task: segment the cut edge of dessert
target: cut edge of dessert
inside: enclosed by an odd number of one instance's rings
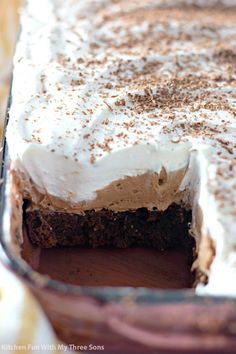
[[[15,172],[11,170],[11,179],[14,193],[12,194],[13,200],[18,200],[18,209],[22,215],[17,217],[19,224],[18,231],[21,241],[21,255],[34,269],[55,279],[78,285],[115,286],[141,286],[171,289],[177,289],[195,287],[200,281],[207,284],[207,273],[200,271],[196,250],[195,236],[190,232],[192,216],[191,210],[187,201],[187,191],[179,191],[180,184],[184,175],[183,171],[168,176],[163,167],[160,174],[139,176],[133,179],[144,183],[138,184],[132,183],[132,177],[117,181],[111,185],[119,190],[116,195],[119,199],[113,200],[116,210],[102,208],[87,209],[86,203],[72,204],[69,210],[65,208],[66,203],[48,195],[42,195],[31,185],[31,192],[22,189],[22,179],[17,178]],[[105,257],[111,256],[116,260],[115,271],[110,271],[109,264],[100,261]],[[145,267],[145,257],[150,257],[153,262],[153,271],[160,267],[159,271],[154,275],[150,268],[150,263]],[[94,267],[88,266],[86,260],[92,258],[95,266],[102,268],[102,276]],[[132,198],[133,194],[147,196],[143,203]],[[90,272],[91,279],[80,274],[75,275],[76,271],[80,267],[80,272]],[[147,278],[146,282],[137,272],[140,267]],[[212,261],[213,253],[208,253],[208,266]],[[127,185],[135,188],[127,195]],[[127,257],[135,262],[132,266],[126,261]],[[127,203],[133,203],[133,208],[127,210]],[[92,203],[100,204],[98,196]],[[158,210],[157,204],[164,206],[162,210]],[[123,268],[129,264],[132,271]],[[118,249],[130,249],[126,252],[118,251]],[[103,195],[103,191],[98,191],[97,196]],[[200,226],[201,220],[196,218]],[[203,253],[209,250],[203,248]],[[155,249],[156,257],[152,254]],[[167,193],[168,199],[163,197]],[[26,198],[34,196],[31,200]],[[111,193],[111,187],[107,188]],[[55,271],[55,263],[58,271]],[[120,279],[123,272],[123,280]],[[169,280],[165,279],[168,274]],[[113,279],[118,277],[117,282]],[[167,188],[168,183],[171,188]],[[35,263],[35,253],[37,259]]]

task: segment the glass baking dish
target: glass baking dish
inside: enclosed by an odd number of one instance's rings
[[[5,139],[3,136],[3,161],[1,167],[1,177],[3,181],[1,188],[1,242],[4,252],[2,260],[5,266],[18,276],[31,290],[41,304],[60,339],[67,343],[73,344],[71,349],[82,349],[84,353],[89,353],[101,351],[105,353],[220,353],[236,353],[236,298],[227,297],[197,296],[193,290],[158,290],[145,288],[76,286],[51,279],[34,271],[15,251],[17,236],[14,231],[9,194],[10,185],[8,172],[9,160]]]

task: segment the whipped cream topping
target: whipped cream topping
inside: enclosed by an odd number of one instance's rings
[[[195,227],[195,210],[199,205],[204,215],[201,233],[194,236],[210,235],[214,245],[216,254],[209,270],[209,283],[198,287],[199,292],[236,294],[236,178],[236,35],[236,9],[234,1],[208,1],[206,8],[203,1],[160,1],[137,0],[129,3],[125,1],[97,0],[81,1],[43,0],[39,2],[29,0],[22,14],[22,29],[15,56],[12,94],[13,98],[7,135],[12,168],[24,173],[39,191],[72,203],[95,199],[97,192],[116,180],[149,172],[159,173],[163,167],[169,173],[187,168],[187,173],[181,185],[181,190],[187,190],[187,198],[193,209],[193,231]],[[225,273],[220,275],[219,269],[225,269]]]

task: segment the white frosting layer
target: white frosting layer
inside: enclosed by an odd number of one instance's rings
[[[22,31],[16,50],[12,93],[13,99],[7,136],[13,168],[23,171],[33,182],[39,191],[48,193],[66,201],[75,203],[96,198],[96,191],[125,176],[135,176],[150,171],[159,172],[164,165],[167,172],[172,172],[188,166],[187,174],[180,188],[189,190],[189,198],[194,210],[197,203],[202,208],[203,214],[202,234],[211,236],[216,248],[216,255],[210,269],[208,286],[199,288],[200,292],[236,294],[236,178],[236,145],[236,96],[235,73],[236,19],[235,12],[226,8],[233,5],[235,1],[220,1],[226,7],[216,9],[213,16],[212,9],[206,10],[189,7],[174,9],[178,2],[138,0],[132,2],[103,0],[95,1],[29,0],[22,17]],[[219,274],[219,268],[223,265],[227,276]],[[205,2],[195,1],[200,7]],[[217,1],[208,1],[209,7]],[[189,5],[194,1],[184,1]]]

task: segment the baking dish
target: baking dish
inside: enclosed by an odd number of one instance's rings
[[[19,277],[31,290],[39,301],[52,324],[59,338],[66,343],[71,344],[71,349],[81,349],[85,352],[125,353],[235,353],[236,343],[236,299],[228,297],[197,296],[192,290],[167,291],[143,288],[75,286],[51,279],[36,272],[16,253],[17,236],[14,232],[9,193],[11,189],[8,172],[9,160],[5,138],[3,138],[3,159],[1,167],[1,177],[3,181],[1,188],[1,243],[4,250],[3,263]]]

